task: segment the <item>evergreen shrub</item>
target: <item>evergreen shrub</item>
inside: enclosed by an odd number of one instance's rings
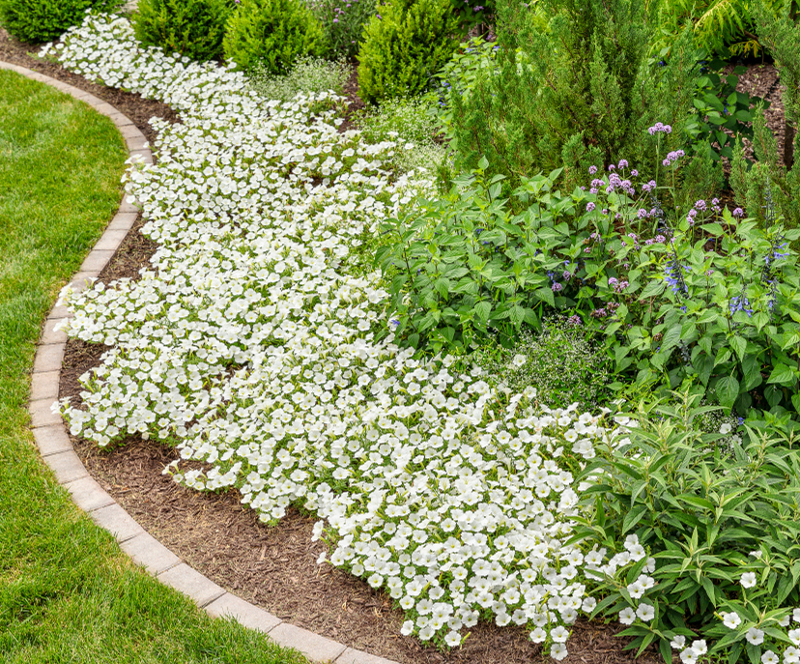
[[[326,51],[326,41],[323,27],[308,7],[300,0],[242,0],[229,19],[223,44],[226,59],[235,63],[242,70],[252,70],[259,64],[271,74],[285,74],[300,55],[320,56]]]
[[[684,148],[693,143],[685,128],[693,116],[694,80],[700,75],[690,31],[685,31],[674,45],[671,57],[662,67],[650,61],[647,44],[652,35],[654,14],[646,9],[646,0],[544,0],[526,7],[515,0],[498,0],[498,43],[496,68],[481,68],[471,95],[450,94],[453,121],[454,173],[473,170],[485,155],[491,172],[507,176],[506,194],[521,182],[521,178],[564,166],[569,190],[589,165],[608,165],[623,157],[638,164],[643,175],[656,172],[657,164],[646,140],[648,127],[660,120],[674,129],[664,142],[668,152]],[[688,182],[705,189],[720,178],[706,151],[692,155],[698,163],[684,171]],[[697,193],[684,187],[678,190],[689,198]]]
[[[56,39],[70,28],[81,23],[87,10],[91,9],[106,13],[113,12],[121,6],[123,0],[0,0],[0,25],[14,37],[24,42],[42,43]]]
[[[447,0],[393,0],[388,4],[378,7],[378,14],[367,24],[358,57],[359,61],[358,76],[361,96],[367,103],[376,103],[383,99],[404,96],[413,96],[425,90],[432,78],[454,53],[458,45],[455,37],[458,25]]]
[[[222,43],[225,32],[225,25],[232,8],[232,0],[139,0],[138,11],[134,16],[132,21],[137,39],[144,45],[161,47],[168,53],[179,53],[195,60],[205,61],[222,58]]]
[[[764,213],[771,210],[774,203],[777,213],[784,217],[788,226],[800,228],[800,169],[794,157],[797,148],[800,144],[795,128],[800,120],[800,52],[797,45],[800,41],[800,24],[791,17],[788,5],[782,16],[776,17],[763,1],[753,3],[752,10],[758,22],[759,37],[773,56],[780,75],[780,82],[786,87],[783,98],[785,113],[785,144],[782,159],[779,155],[775,138],[766,123],[762,108],[757,111],[754,123],[755,136],[752,144],[757,162],[750,169],[744,157],[741,144],[733,161],[730,181],[738,204],[745,208],[750,215],[768,223]]]

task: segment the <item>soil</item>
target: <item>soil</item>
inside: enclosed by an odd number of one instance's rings
[[[113,449],[100,450],[93,444],[73,438],[74,447],[91,474],[144,528],[193,567],[224,588],[291,623],[365,651],[406,664],[510,664],[550,660],[528,637],[526,629],[480,624],[474,628],[462,647],[445,653],[424,645],[415,638],[401,636],[402,612],[391,607],[391,599],[356,578],[317,560],[326,545],[310,542],[314,518],[292,509],[278,525],[270,528],[259,522],[254,512],[241,504],[236,490],[213,494],[184,489],[162,473],[163,468],[178,456],[175,451],[157,443],[132,436]],[[155,115],[176,123],[178,119],[168,106],[130,93],[95,85],[53,63],[39,61],[28,54],[39,49],[16,42],[0,29],[0,60],[25,66],[90,92],[112,104],[131,119],[151,141],[156,137],[147,120]],[[569,641],[569,655],[564,664],[632,664],[633,652],[623,650],[629,639],[616,637],[623,627],[579,620]],[[141,218],[100,277],[107,282],[124,277],[136,279],[140,268],[147,265],[156,245],[140,234]],[[101,362],[105,347],[72,340],[67,344],[59,395],[80,403],[78,377]],[[741,89],[765,96],[772,102],[767,121],[779,133],[778,144],[782,150],[782,110],[774,66],[752,66],[740,82]],[[356,78],[351,77],[345,93],[354,106],[358,103]],[[650,648],[637,661],[643,664],[655,664],[662,659]]]

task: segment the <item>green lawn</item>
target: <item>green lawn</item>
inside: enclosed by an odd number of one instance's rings
[[[96,526],[74,506],[67,491],[59,486],[36,452],[26,409],[32,363],[40,327],[61,286],[74,273],[116,209],[122,196],[119,184],[126,156],[123,142],[112,122],[71,97],[11,72],[0,70],[0,661],[57,664],[63,662],[273,663],[300,664],[306,660],[269,642],[265,637],[231,622],[210,619],[189,600],[162,585],[131,563],[110,535]]]

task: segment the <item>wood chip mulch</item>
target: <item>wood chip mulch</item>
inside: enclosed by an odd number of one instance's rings
[[[100,450],[93,444],[73,438],[76,451],[92,475],[146,530],[197,570],[228,590],[289,622],[351,646],[405,664],[508,664],[551,661],[528,637],[526,629],[481,624],[472,630],[463,647],[446,653],[422,644],[417,638],[400,636],[403,613],[391,607],[391,600],[362,581],[328,565],[315,562],[326,545],[310,542],[314,518],[293,509],[275,528],[260,523],[254,512],[241,504],[236,490],[218,494],[205,494],[183,488],[161,473],[164,467],[178,456],[173,449],[133,436],[112,450]],[[133,94],[92,84],[54,64],[30,57],[39,49],[16,42],[0,29],[0,60],[22,65],[95,94],[126,114],[152,142],[155,135],[147,120],[153,116],[179,121],[171,109],[163,104]],[[574,627],[565,664],[631,664],[634,660],[632,651],[623,650],[628,640],[615,636],[623,627],[579,620]],[[136,278],[140,267],[147,266],[156,245],[139,234],[141,218],[100,278],[107,282],[123,277]],[[59,394],[79,401],[79,376],[100,363],[104,347],[71,340],[67,345]],[[774,67],[751,68],[754,90],[769,90],[775,108]],[[662,661],[651,648],[637,661],[646,664]],[[348,82],[347,97],[356,103],[355,78]]]

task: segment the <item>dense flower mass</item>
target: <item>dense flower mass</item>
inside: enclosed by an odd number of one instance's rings
[[[139,279],[95,284],[81,292],[63,291],[62,298],[76,314],[65,326],[70,336],[109,346],[103,365],[84,376],[83,408],[59,404],[72,432],[105,446],[135,432],[176,445],[182,460],[205,461],[204,470],[185,470],[178,459],[168,470],[187,486],[203,489],[236,487],[265,523],[281,518],[296,501],[320,515],[314,532],[331,543],[330,562],[385,590],[408,614],[403,630],[453,647],[482,615],[502,624],[528,625],[533,641],[546,643],[556,660],[566,656],[565,642],[578,613],[596,608],[586,585],[647,557],[634,536],[608,561],[605,550],[586,551],[568,544],[580,489],[573,475],[603,447],[623,442],[625,430],[597,415],[539,406],[534,387],[519,393],[489,387],[478,368],[458,372],[452,356],[420,361],[394,343],[386,295],[363,250],[383,217],[395,214],[433,186],[424,173],[395,174],[390,168],[396,143],[366,144],[355,131],[337,132],[336,99],[325,93],[282,102],[260,99],[240,73],[138,48],[126,19],[92,16],[45,51],[84,76],[168,102],[180,115],[182,124],[152,121],[159,131],[154,167],[133,160],[125,185],[148,219],[143,231],[160,246]],[[650,559],[636,582],[645,590],[656,561]],[[652,605],[643,603],[633,608],[641,621],[652,619]]]

